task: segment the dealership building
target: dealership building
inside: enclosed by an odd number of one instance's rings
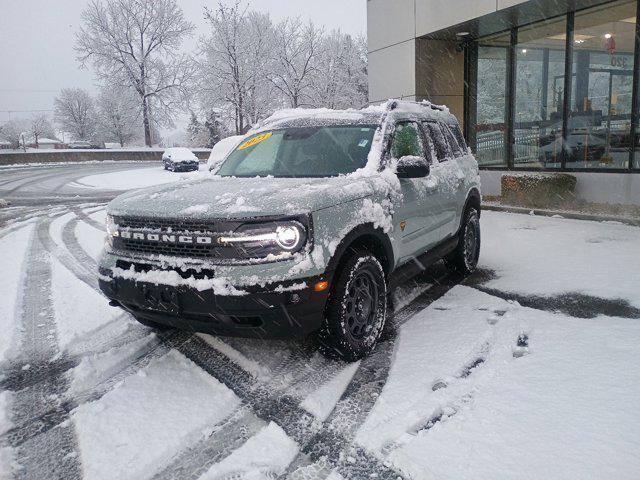
[[[639,0],[599,1],[595,0],[367,0],[369,80],[369,99],[373,104],[391,98],[426,100],[448,106],[461,122],[467,141],[480,163],[484,194],[499,195],[501,173],[514,171],[569,172],[577,177],[576,195],[589,202],[640,204],[640,132],[639,93],[640,59]]]

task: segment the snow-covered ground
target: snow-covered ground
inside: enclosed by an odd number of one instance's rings
[[[153,333],[107,303],[97,290],[95,269],[102,242],[103,205],[82,205],[77,208],[54,207],[0,229],[0,328],[0,478],[169,479],[317,478],[494,479],[546,478],[636,479],[640,472],[639,380],[640,298],[638,287],[640,228],[614,224],[491,212],[482,213],[483,242],[480,272],[456,286],[438,268],[395,291],[397,332],[381,343],[371,357],[351,365],[322,358],[310,342],[233,339],[174,332]],[[128,173],[81,178],[77,183],[110,189],[127,188]],[[149,176],[182,177],[159,169],[149,169]]]
[[[145,168],[92,175],[80,178],[70,186],[84,188],[110,190],[127,190],[152,186],[180,181],[184,179],[196,178],[200,175],[205,175],[205,167],[200,167],[204,170],[199,171],[178,173],[164,170],[161,165],[157,167]]]

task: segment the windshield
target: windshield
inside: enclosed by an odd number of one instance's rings
[[[258,176],[291,177],[327,177],[350,173],[365,166],[375,130],[375,125],[358,126],[330,126],[289,128],[264,132],[250,137],[244,141],[230,154],[217,172],[221,176],[253,177]]]

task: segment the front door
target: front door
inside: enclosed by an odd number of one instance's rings
[[[438,241],[437,230],[439,221],[437,212],[438,208],[438,182],[430,175],[424,178],[400,179],[402,198],[395,206],[394,219],[394,228],[399,232],[402,240],[399,255],[399,262],[403,263],[423,253]],[[396,126],[391,148],[391,157],[397,159],[407,156],[416,156],[424,158],[427,163],[431,164],[431,148],[425,145],[426,140],[419,125],[414,121],[399,122]]]

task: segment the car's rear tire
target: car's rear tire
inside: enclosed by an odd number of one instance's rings
[[[466,275],[474,272],[477,266],[480,252],[480,244],[481,240],[480,231],[479,213],[477,209],[473,207],[469,207],[464,211],[463,219],[460,230],[458,234],[458,244],[455,250],[449,254],[444,258],[445,264],[450,270]]]
[[[383,330],[386,318],[386,298],[387,288],[384,270],[378,259],[369,252],[361,251],[348,258],[339,270],[330,293],[325,313],[325,321],[318,334],[320,350],[326,357],[343,359],[350,362],[358,360],[368,355],[374,348]]]

